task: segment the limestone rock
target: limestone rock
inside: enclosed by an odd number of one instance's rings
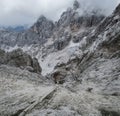
[[[31,56],[25,53],[20,49],[16,49],[18,50],[15,50],[11,52],[5,53],[4,51],[0,50],[0,55],[1,53],[0,58],[0,64],[3,64],[15,67],[20,67],[18,68],[26,69],[32,72],[39,73],[41,73],[42,70],[39,64],[37,59],[33,58],[35,59],[32,59]],[[30,68],[29,68],[27,67],[32,67]],[[34,69],[30,69],[32,68],[33,68]]]
[[[45,38],[44,39],[48,38],[52,35],[54,27],[54,23],[53,22],[48,20],[46,17],[42,16],[40,16],[36,23],[31,27],[31,30],[39,35],[41,39]]]

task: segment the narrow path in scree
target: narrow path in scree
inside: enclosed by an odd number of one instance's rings
[[[51,90],[51,91],[47,93],[42,97],[40,97],[33,103],[25,109],[24,109],[22,113],[19,114],[19,116],[25,116],[26,113],[28,113],[34,108],[38,106],[39,106],[39,109],[43,108],[45,105],[48,105],[53,97],[54,96],[55,96],[56,91],[57,93],[57,87],[55,87],[55,88]]]

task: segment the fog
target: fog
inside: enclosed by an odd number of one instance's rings
[[[0,25],[5,26],[9,26],[22,25],[26,24],[31,25],[35,22],[40,15],[44,15],[48,18],[54,21],[58,20],[62,12],[66,10],[68,7],[72,7],[74,0],[0,0]],[[120,4],[120,0],[77,0],[81,3],[80,4],[81,11],[87,10],[90,11],[93,9],[102,9],[103,13],[106,15],[108,15],[112,13],[112,12],[118,4],[119,2]]]

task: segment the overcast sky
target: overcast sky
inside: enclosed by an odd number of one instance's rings
[[[39,16],[43,14],[44,15],[48,18],[53,19],[51,20],[56,20],[60,17],[61,13],[67,9],[67,8],[72,6],[74,0],[0,0],[0,25],[6,26],[13,25],[17,25],[32,24],[36,21]],[[104,13],[108,15],[108,14],[112,13],[113,9],[118,5],[116,4],[120,3],[120,0],[79,0],[80,4],[81,2],[81,7],[82,9],[86,9],[91,10],[89,9],[99,8],[104,9]]]

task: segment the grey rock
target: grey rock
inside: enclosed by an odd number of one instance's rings
[[[13,47],[17,45],[18,47],[22,47],[26,45],[37,44],[41,45],[46,42],[49,37],[51,37],[52,33],[53,35],[54,24],[53,22],[48,20],[48,19],[43,16],[41,16],[35,24],[29,29],[23,32],[14,32],[3,30],[0,31],[0,42],[1,46],[8,46]]]
[[[75,0],[73,4],[74,11],[75,10],[77,10],[80,6],[79,2],[76,0]]]
[[[120,10],[120,3],[116,8],[114,12],[114,14],[118,14],[119,16]]]
[[[16,67],[18,67],[24,69],[29,69],[27,70],[32,71],[36,73],[41,73],[42,70],[39,64],[37,59],[36,58],[32,59],[31,56],[25,53],[20,49],[16,49],[18,50],[15,50],[11,52],[6,53],[2,50],[0,50],[0,55],[1,53],[0,58],[0,62],[1,66],[2,64],[11,66]],[[33,68],[33,70],[30,69]],[[32,68],[27,68],[30,67]]]
[[[71,38],[69,37],[67,38],[61,38],[55,41],[54,46],[55,49],[60,50],[64,49],[69,43]]]
[[[48,20],[46,17],[42,16],[40,16],[36,23],[31,27],[31,30],[39,35],[41,39],[45,38],[44,39],[51,37],[52,33],[53,35],[54,23],[53,22]]]
[[[5,60],[5,56],[4,58],[5,55],[5,51],[0,49],[0,64],[4,64]]]
[[[91,27],[96,25],[101,21],[103,20],[105,16],[100,14],[98,13],[100,12],[96,12],[92,11],[94,12],[90,14],[85,14],[84,12],[84,15],[80,16],[78,11],[71,9],[73,8],[68,8],[67,11],[66,11],[62,14],[60,19],[58,20],[57,24],[58,28],[59,26],[68,27],[66,26],[70,25],[71,29],[74,28],[79,28],[83,26],[84,27]]]
[[[39,64],[37,59],[35,58],[33,58],[32,64],[31,64],[34,70],[33,72],[40,73],[41,75],[42,69]]]

